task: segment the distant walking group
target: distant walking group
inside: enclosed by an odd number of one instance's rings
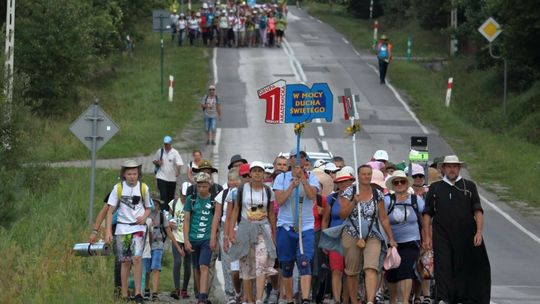
[[[190,46],[199,45],[210,47],[280,47],[283,41],[287,24],[287,6],[283,4],[266,4],[250,6],[245,3],[237,4],[230,1],[220,6],[204,3],[199,11],[190,11],[187,16],[183,13],[178,14],[175,10],[170,16],[171,42],[177,40],[178,46],[183,46],[187,36]]]
[[[192,291],[199,304],[208,303],[218,255],[222,263],[227,303],[369,303],[384,303],[386,297],[393,303],[486,303],[490,303],[490,266],[482,235],[483,227],[483,211],[475,184],[459,175],[462,163],[455,155],[450,155],[428,168],[415,163],[408,167],[404,164],[392,164],[385,150],[376,151],[371,160],[355,169],[347,165],[339,155],[330,160],[310,159],[306,152],[293,149],[286,158],[281,152],[270,164],[253,159],[250,163],[238,154],[231,157],[225,185],[214,183],[218,170],[196,150],[188,167],[187,181],[180,185],[176,183],[183,161],[172,145],[172,137],[165,136],[162,147],[156,151],[154,162],[159,196],[151,193],[148,185],[141,181],[141,164],[132,160],[124,162],[120,171],[121,182],[116,183],[107,197],[89,239],[94,242],[105,218],[105,241],[112,242],[116,258],[114,274],[118,297],[131,298],[138,303],[158,299],[161,266],[166,240],[170,239],[172,244],[174,289],[170,295],[176,299],[188,299]],[[192,270],[194,275],[193,290],[189,286]],[[182,264],[184,269],[182,286],[180,281]]]

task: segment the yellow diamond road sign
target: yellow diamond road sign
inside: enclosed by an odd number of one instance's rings
[[[489,42],[493,42],[498,36],[502,31],[499,24],[491,17],[489,17],[478,29],[478,30]]]

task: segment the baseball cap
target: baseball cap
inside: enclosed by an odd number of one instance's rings
[[[240,165],[239,173],[241,177],[242,176],[249,174],[250,170],[250,165],[247,163]]]
[[[315,168],[320,168],[324,170],[327,163],[325,160],[321,159],[320,159],[316,161],[315,160],[314,167]]]
[[[388,151],[382,150],[378,150],[374,153],[373,158],[373,160],[377,160],[378,161],[382,160],[387,161],[389,160],[389,156],[387,152]]]
[[[249,166],[249,168],[250,172],[253,168],[257,167],[263,170],[264,172],[265,168],[264,163],[263,163],[259,161],[253,161]]]
[[[425,176],[425,172],[423,166],[419,165],[420,164],[413,163],[412,166],[412,171],[411,176],[420,175],[418,174]]]
[[[341,170],[333,163],[331,162],[325,164],[324,169],[326,171],[333,172]]]
[[[172,142],[172,137],[170,136],[165,136],[163,140],[163,143],[166,144],[171,144]]]

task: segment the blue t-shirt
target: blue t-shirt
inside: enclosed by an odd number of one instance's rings
[[[394,238],[397,243],[403,243],[413,241],[420,241],[420,234],[417,216],[411,202],[411,195],[409,195],[406,201],[396,201],[392,212],[388,216]],[[421,197],[417,196],[418,211],[420,215],[424,209],[425,203]],[[387,212],[390,206],[390,196],[386,195],[384,199],[385,203],[385,208]]]
[[[285,203],[280,206],[277,222],[277,227],[283,227],[288,229],[294,226],[293,214],[295,210],[295,190],[293,189],[292,193],[287,199]],[[313,201],[304,196],[302,211],[302,231],[314,229]],[[273,189],[280,191],[286,191],[292,180],[292,173],[289,171],[278,175],[274,180]],[[310,173],[308,176],[308,181],[309,185],[320,189],[319,183],[315,175]],[[300,184],[300,193],[303,194],[302,184]]]
[[[330,221],[329,227],[334,227],[342,224],[344,221],[340,216],[339,214],[340,210],[339,197],[338,192],[334,192],[330,194],[329,194],[326,199],[327,203],[330,207],[331,208]]]

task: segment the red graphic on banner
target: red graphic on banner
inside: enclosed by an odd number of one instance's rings
[[[279,80],[257,91],[260,99],[264,99],[266,102],[266,113],[265,122],[268,123],[277,124],[284,123],[285,119],[285,104],[286,82],[283,80]]]

